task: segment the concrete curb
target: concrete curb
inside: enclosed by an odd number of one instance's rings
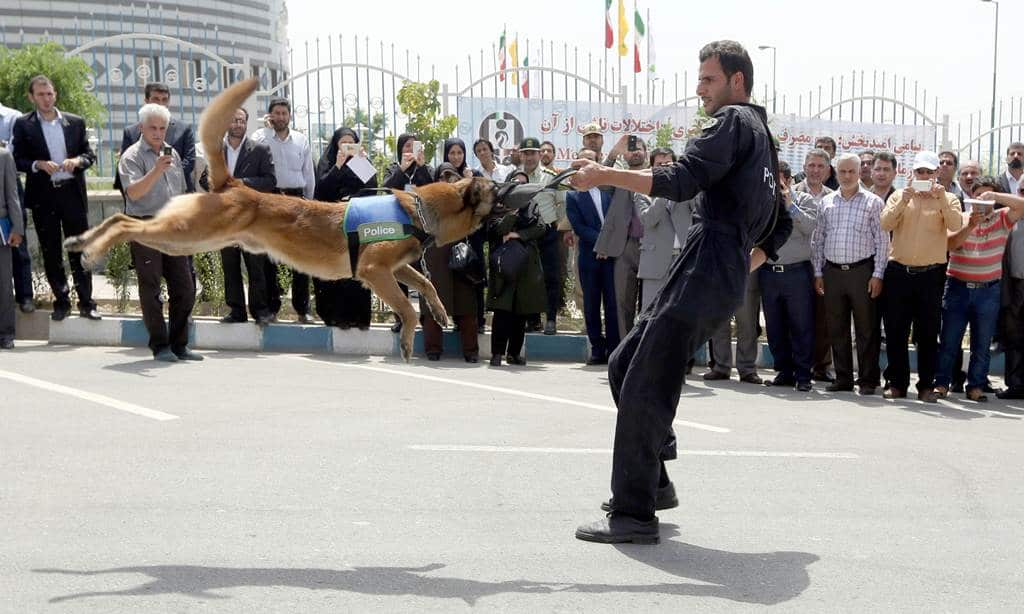
[[[331,354],[351,356],[400,356],[399,337],[390,331],[389,325],[377,325],[366,331],[355,329],[345,330],[321,325],[275,324],[261,328],[252,323],[236,324],[223,324],[212,318],[195,318],[190,330],[190,345],[196,349],[265,352]],[[52,344],[146,347],[148,336],[140,316],[106,316],[99,322],[72,316],[60,322],[52,322],[47,311],[37,311],[32,314],[17,313],[17,339],[48,340]],[[526,335],[524,354],[533,360],[583,362],[590,356],[587,336],[577,333],[563,333],[553,336],[531,333]],[[445,357],[461,357],[459,334],[445,331],[443,345]],[[772,369],[773,359],[767,343],[760,343],[757,366],[764,369]],[[991,357],[990,373],[997,376],[1004,374],[1004,354],[998,354]],[[479,336],[480,359],[490,358],[490,333]],[[417,330],[414,342],[414,353],[424,355],[422,330]],[[695,355],[697,364],[708,364],[705,345]],[[916,351],[911,347],[910,358],[912,371],[917,369]],[[887,356],[883,350],[880,361],[883,370],[887,364]],[[971,354],[965,350],[965,368]]]

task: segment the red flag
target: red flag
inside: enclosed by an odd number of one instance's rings
[[[528,70],[523,72],[522,79],[522,93],[524,98],[529,98],[529,78],[530,74]],[[523,64],[523,68],[528,68],[528,57],[524,57]]]
[[[634,73],[641,73],[642,69],[640,57],[640,53],[638,43],[634,43]]]
[[[506,59],[506,34],[503,29],[500,39],[499,49],[500,67],[501,72],[498,78],[502,81],[505,81]]]
[[[614,44],[614,33],[611,22],[610,15],[610,11],[612,3],[612,0],[605,0],[606,11],[605,18],[605,48],[608,49],[612,48]]]

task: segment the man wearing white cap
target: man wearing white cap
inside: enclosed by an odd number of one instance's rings
[[[959,199],[938,181],[939,157],[931,150],[917,153],[913,162],[913,180],[909,186],[892,194],[881,214],[881,230],[893,233],[885,275],[886,289],[882,306],[886,335],[888,364],[884,397],[892,399],[906,397],[910,378],[908,339],[912,324],[918,349],[918,399],[927,402],[935,402],[934,379],[938,353],[938,337],[947,258],[946,231],[958,231],[963,223]]]

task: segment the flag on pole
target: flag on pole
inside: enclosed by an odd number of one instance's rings
[[[639,49],[640,45],[640,40],[644,37],[646,30],[645,25],[638,10],[635,7],[634,16],[634,73],[639,73],[642,69],[640,58],[640,53]]]
[[[619,30],[618,53],[619,57],[628,55],[628,47],[626,41],[626,37],[629,31],[628,22],[626,16],[626,10],[624,0],[618,0],[618,22]]]
[[[518,68],[518,51],[517,38],[510,43],[509,48],[509,53],[511,60],[511,65],[513,69]],[[518,70],[511,73],[511,80],[513,84],[518,84]]]
[[[614,44],[614,33],[611,22],[610,13],[612,4],[612,0],[604,0],[605,4],[605,48],[608,49],[612,48]]]
[[[499,54],[500,70],[502,71],[498,78],[504,82],[506,77],[504,72],[506,69],[506,33],[504,29],[500,37],[499,47],[498,56]]]
[[[652,74],[656,73],[655,48],[653,37],[653,32],[650,30],[648,22],[648,27],[646,32],[648,61],[648,72]],[[648,19],[650,16],[648,12]]]
[[[530,76],[528,68],[529,65],[528,60],[528,55],[525,55],[523,61],[523,67],[527,69],[523,74],[522,83],[522,93],[524,98],[529,98],[529,76]]]

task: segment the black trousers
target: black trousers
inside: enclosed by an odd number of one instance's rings
[[[188,344],[189,318],[194,306],[196,291],[187,256],[171,256],[132,241],[130,249],[138,280],[138,288],[144,323],[149,334],[149,346],[154,354],[168,347],[177,353]],[[161,279],[166,280],[169,298],[169,325],[164,319],[162,303],[160,299]]]
[[[700,346],[722,327],[743,301],[748,275],[749,247],[733,229],[704,221],[692,227],[686,246],[669,271],[664,287],[612,354],[609,363],[609,385],[618,410],[615,435],[611,486],[615,512],[643,519],[653,518],[657,486],[668,478],[662,474],[662,461],[676,458],[675,439],[672,427],[684,378],[684,365]]]
[[[782,377],[801,382],[810,382],[815,344],[814,331],[814,312],[813,267],[809,261],[799,263],[776,266],[767,263],[761,267],[758,273],[765,316],[768,342],[774,361],[774,368]]]
[[[27,233],[18,247],[13,250],[12,259],[15,301],[20,304],[33,299],[34,293],[32,284],[31,257],[28,244]],[[28,210],[22,206],[23,224],[27,228],[28,220]],[[18,185],[20,201],[24,202],[19,179]]]
[[[1008,299],[1001,313],[1003,341],[1005,349],[1005,371],[1004,378],[1009,391],[1024,393],[1024,280],[1008,277],[1008,283],[1002,288]]]
[[[556,320],[558,312],[563,305],[563,299],[564,261],[561,256],[561,234],[553,225],[548,228],[546,233],[539,242],[539,246],[547,301],[547,320],[552,321]]]
[[[329,326],[354,327],[369,327],[371,320],[371,291],[355,280],[347,279],[326,281],[314,278],[313,283],[316,302],[316,310],[319,317]]]
[[[269,257],[264,254],[251,254],[236,246],[223,248],[220,253],[224,275],[225,301],[232,315],[243,320],[246,316],[246,299],[241,268],[244,259],[248,278],[248,304],[249,312],[254,319],[270,315],[269,292],[273,282],[268,279],[268,274],[273,273],[276,280],[276,269],[269,266]]]
[[[880,383],[879,357],[880,353],[880,332],[877,326],[878,300],[869,298],[868,284],[873,272],[873,259],[852,266],[847,271],[830,263],[825,264],[823,273],[827,327],[832,349],[837,385],[849,386],[855,383],[868,387],[878,387]],[[853,350],[850,337],[850,321],[852,313],[856,337],[858,364],[858,379],[853,379]]]
[[[71,309],[70,290],[63,264],[64,258],[63,239],[83,233],[88,229],[87,205],[81,202],[79,190],[71,181],[53,190],[51,202],[37,204],[33,210],[33,220],[40,244],[46,276],[55,298],[54,308]],[[68,252],[68,258],[80,309],[86,310],[96,308],[92,297],[92,275],[82,267],[81,252]]]
[[[525,332],[526,316],[503,310],[494,310],[492,322],[491,341],[491,352],[493,356],[502,356],[506,355],[517,356],[521,355],[525,339]]]
[[[933,388],[938,356],[938,338],[941,322],[942,297],[945,285],[946,271],[945,266],[938,266],[930,270],[916,273],[908,272],[907,267],[895,261],[890,261],[886,270],[882,307],[886,338],[888,365],[885,372],[887,385],[905,391],[909,388],[910,372],[908,344],[912,325],[917,348],[918,376],[917,387],[919,391]]]

